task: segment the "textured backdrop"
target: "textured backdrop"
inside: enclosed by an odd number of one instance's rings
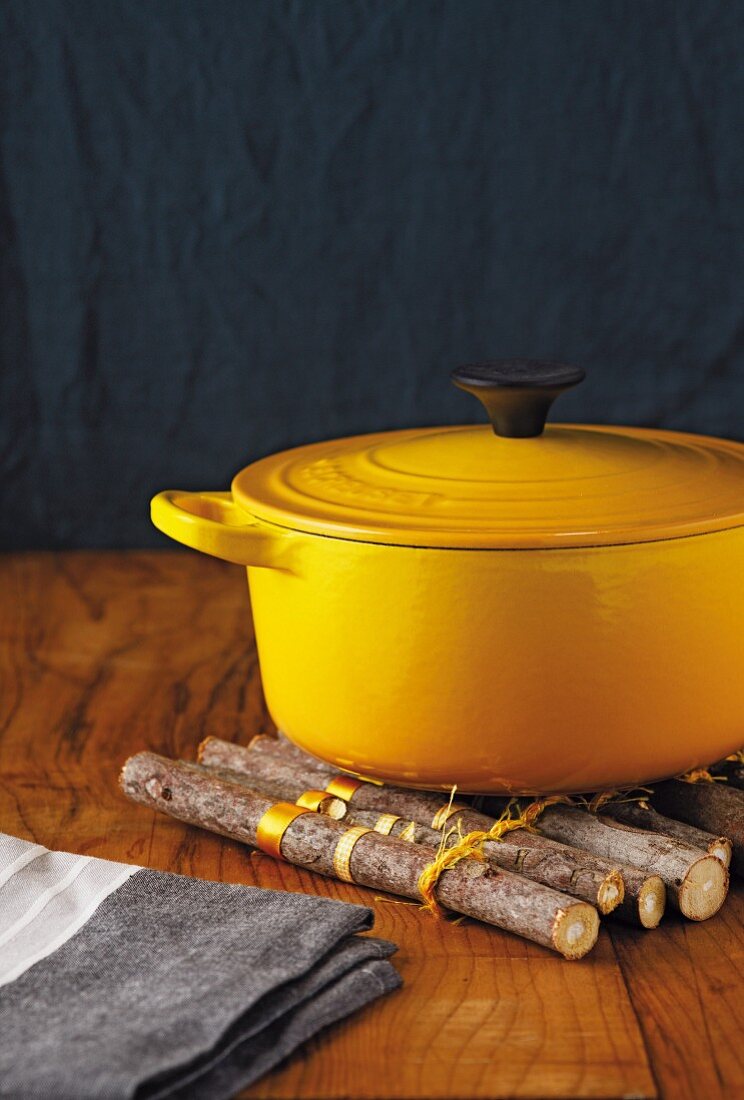
[[[392,426],[476,419],[476,403],[450,388],[446,372],[460,361],[510,354],[559,357],[587,367],[591,380],[558,405],[564,419],[625,421],[744,437],[744,142],[744,6],[734,0],[518,0],[391,1],[278,0],[5,0],[2,9],[0,383],[1,543],[4,547],[162,544],[148,522],[148,496],[159,487],[221,488],[245,461],[301,441]]]

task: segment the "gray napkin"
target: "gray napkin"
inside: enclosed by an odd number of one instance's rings
[[[388,958],[396,948],[386,941],[355,935],[372,927],[370,909],[311,896],[206,882],[48,850],[0,834],[0,1097],[9,1100],[111,1098],[229,1098],[277,1064],[313,1034],[401,984]]]

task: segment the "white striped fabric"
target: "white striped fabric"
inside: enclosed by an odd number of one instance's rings
[[[74,935],[90,918],[104,899],[141,868],[136,865],[129,865],[61,852],[52,852],[43,847],[0,833],[0,986],[12,981],[37,962],[49,955]]]

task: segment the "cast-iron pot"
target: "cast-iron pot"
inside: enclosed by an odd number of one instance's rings
[[[457,369],[452,379],[484,401],[493,425],[403,430],[310,444],[264,458],[237,473],[230,493],[162,492],[151,502],[154,525],[183,544],[247,567],[266,705],[278,726],[302,748],[349,771],[402,784],[477,792],[549,793],[614,788],[675,774],[723,756],[744,742],[744,444],[714,438],[641,428],[543,423],[553,398],[583,377],[582,371],[556,364],[510,360]]]

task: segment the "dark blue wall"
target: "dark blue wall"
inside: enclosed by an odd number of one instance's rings
[[[241,0],[5,0],[2,10],[0,389],[1,542],[4,547],[161,544],[148,522],[148,496],[159,487],[224,488],[237,467],[264,453],[310,439],[401,425],[477,419],[476,403],[450,388],[446,372],[460,361],[511,354],[558,357],[587,367],[591,380],[558,406],[564,418],[624,421],[744,437],[744,78],[744,5],[719,0],[372,0]]]

